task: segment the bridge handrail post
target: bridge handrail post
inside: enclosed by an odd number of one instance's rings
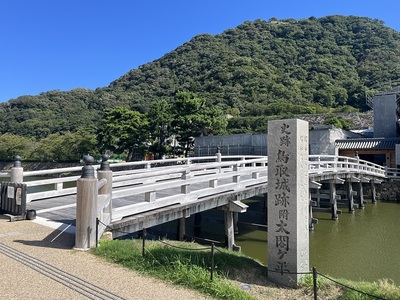
[[[333,170],[336,172],[339,167],[339,157],[335,156],[333,160]]]
[[[337,157],[337,168],[339,169],[343,168],[343,160],[339,157]]]
[[[220,162],[218,163],[222,162],[222,156],[220,151],[220,147],[218,145],[217,150],[217,151],[215,155],[216,155],[216,162]]]
[[[182,184],[181,187],[181,193],[184,194],[189,194],[190,192],[190,184]],[[186,181],[186,180],[190,179],[191,175],[190,173],[190,169],[186,169],[186,170],[182,172],[182,174],[181,179]]]
[[[23,168],[20,161],[21,159],[21,157],[17,155],[16,157],[15,155],[15,160],[12,168],[11,169],[11,174],[10,181],[16,183],[23,183]]]
[[[318,169],[322,169],[323,168],[323,164],[321,162],[321,158],[318,154],[317,160],[318,164],[317,163]]]
[[[222,161],[222,156],[220,151],[220,147],[218,145],[217,150],[216,157],[216,161],[217,163],[221,163]],[[218,172],[221,173],[222,171],[221,167],[218,167]]]
[[[99,181],[103,179],[106,179],[106,184],[99,189],[98,192],[99,195],[110,195],[110,201],[108,205],[104,208],[104,213],[109,213],[110,217],[110,221],[112,218],[111,214],[112,210],[112,191],[113,173],[110,167],[110,165],[108,161],[109,157],[107,154],[103,154],[102,157],[102,161],[100,167],[97,172],[97,177]]]
[[[234,174],[232,178],[234,183],[239,183],[240,181],[240,176],[239,171],[240,169],[239,164],[235,164],[233,167],[233,171],[235,175]]]
[[[347,169],[348,165],[348,161],[347,157],[343,158],[342,161],[341,168],[346,169]]]
[[[240,158],[240,162],[242,163],[236,165],[238,168],[243,167],[247,166],[246,165],[246,158],[247,157],[243,156]]]
[[[357,151],[355,154],[355,155],[357,166],[357,170],[360,170],[360,167],[362,169],[360,165],[360,161],[359,156]]]
[[[97,237],[96,236],[96,228],[98,189],[98,181],[94,174],[94,168],[92,165],[94,161],[93,157],[88,155],[83,158],[85,165],[82,169],[82,176],[77,181],[76,211],[76,228],[75,243],[74,250],[81,250],[85,251],[96,246]]]
[[[267,166],[268,158],[267,156],[265,160],[265,161],[260,163],[260,166],[263,167]]]

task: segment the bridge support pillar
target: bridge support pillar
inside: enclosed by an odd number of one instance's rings
[[[333,220],[337,220],[338,219],[337,202],[336,184],[335,180],[330,180],[329,183],[330,196],[331,212],[331,217]]]
[[[234,228],[234,234],[238,234],[239,233],[238,224],[238,217],[239,213],[237,212],[233,212],[233,216]]]
[[[352,185],[352,180],[353,179],[350,178],[346,179],[346,191],[348,202],[348,204],[349,212],[352,213],[354,212],[354,199],[353,194],[354,196]]]
[[[318,224],[318,219],[314,218],[313,217],[313,211],[312,207],[316,205],[316,201],[312,201],[311,198],[311,193],[310,193],[309,210],[309,230],[312,231],[314,230],[314,225],[317,224]]]
[[[226,246],[228,250],[235,251],[240,251],[241,249],[239,246],[235,245],[235,235],[234,237],[235,231],[234,216],[235,212],[229,210],[225,210],[224,212],[225,228],[225,232]]]
[[[178,224],[178,239],[179,241],[183,241],[186,233],[186,211],[183,211],[182,213],[182,217],[179,219]]]
[[[308,189],[309,197],[309,229],[310,231],[314,230],[314,225],[317,224],[318,224],[318,219],[314,218],[313,217],[313,207],[319,207],[320,197],[319,198],[320,193],[319,192],[322,185],[322,184],[315,181],[310,181],[309,184],[309,191]],[[312,200],[312,191],[310,190],[316,190],[317,196],[316,201]]]
[[[225,219],[224,217],[225,222],[225,226],[226,242],[227,245],[226,246],[228,250],[233,250],[234,240],[234,227],[233,212],[227,211],[224,212]]]
[[[239,246],[235,245],[235,240],[234,236],[238,231],[237,223],[238,221],[238,213],[242,213],[247,211],[248,206],[239,200],[234,200],[236,201],[232,201],[227,205],[220,208],[224,211],[225,231],[225,245],[228,250],[239,251],[242,249]]]
[[[202,218],[202,214],[200,213],[196,213],[194,217],[194,235],[197,236],[201,234]]]
[[[362,181],[361,179],[357,186],[358,202],[359,208],[364,208],[364,199],[363,188]]]
[[[183,217],[179,219],[178,228],[178,239],[179,241],[183,241],[184,239],[185,234],[186,230],[186,221],[185,217]]]
[[[375,184],[374,180],[372,180],[370,181],[371,197],[372,203],[376,203],[377,202],[376,195],[376,191]]]
[[[321,200],[320,195],[320,189],[316,189],[316,197],[317,195],[316,200],[316,205],[314,206],[318,207],[322,207],[320,205],[320,198]]]

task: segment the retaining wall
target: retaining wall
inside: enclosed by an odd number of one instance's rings
[[[385,182],[383,182],[380,184],[375,184],[376,190],[376,197],[378,201],[400,202],[400,181],[398,180],[389,180]],[[370,185],[368,184],[363,184],[364,196],[364,197],[368,199],[371,198],[371,192]]]

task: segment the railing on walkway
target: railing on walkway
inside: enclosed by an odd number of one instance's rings
[[[141,191],[151,192],[152,184],[160,185],[157,189],[162,189],[162,181],[175,179],[181,181],[183,173],[187,171],[192,175],[191,183],[195,183],[196,176],[203,175],[208,172],[209,178],[203,177],[204,180],[217,180],[230,175],[224,174],[235,167],[241,168],[250,164],[267,165],[268,158],[264,156],[222,156],[218,153],[214,156],[143,161],[110,164],[113,174],[113,187],[116,191],[115,197],[123,196],[123,188],[130,186],[138,191],[140,190],[139,185],[149,185],[148,190],[142,187]],[[23,181],[27,187],[27,202],[56,197],[76,194],[76,183],[83,167],[76,167],[62,168],[34,171],[23,171]],[[374,176],[384,178],[400,179],[400,169],[387,168],[361,159],[342,156],[322,155],[309,155],[309,173],[311,179],[316,178],[322,174],[349,173]],[[0,172],[0,181],[11,181],[11,172]],[[92,165],[97,170],[101,165]]]
[[[260,159],[266,161],[267,157],[251,156],[227,156],[223,157],[218,155],[214,156],[193,158],[181,158],[160,160],[142,161],[109,164],[113,172],[113,188],[120,188],[126,186],[138,184],[142,184],[145,182],[140,182],[140,178],[147,178],[151,181],[152,173],[166,173],[163,175],[167,178],[169,173],[171,177],[182,172],[190,166],[196,173],[194,165],[198,166],[213,162],[220,162],[220,168],[228,168],[234,165],[242,166],[248,164],[249,159],[254,161],[251,163],[257,163],[253,159]],[[27,187],[27,202],[61,196],[72,195],[76,194],[76,183],[81,174],[82,166],[77,167],[61,168],[35,171],[27,171],[23,172],[23,181]],[[11,181],[11,172],[2,172],[0,176],[5,181]],[[101,165],[92,165],[97,170]],[[163,178],[158,178],[159,182]]]
[[[176,204],[183,204],[189,201],[193,201],[203,197],[235,191],[240,191],[248,186],[252,186],[263,183],[267,184],[266,157],[256,158],[241,157],[244,159],[222,162],[215,162],[191,164],[184,167],[175,166],[174,168],[146,170],[130,175],[124,175],[122,180],[117,176],[113,177],[114,182],[113,186],[117,186],[121,187],[121,183],[124,183],[125,187],[113,190],[113,198],[129,197],[135,194],[136,202],[139,195],[141,197],[138,203],[133,203],[129,205],[113,209],[113,215],[112,220],[119,220],[126,216],[143,212],[154,209]],[[175,192],[167,192],[175,189]],[[125,179],[129,176],[129,180]]]
[[[396,168],[387,168],[386,171],[386,176],[391,179],[395,179],[400,180],[400,169]]]
[[[357,158],[348,157],[344,156],[322,155],[309,155],[309,172],[310,176],[314,176],[323,173],[353,173],[363,175],[371,175],[384,178],[388,176],[387,175],[386,168],[382,166]]]

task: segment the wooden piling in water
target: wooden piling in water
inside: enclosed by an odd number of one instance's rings
[[[234,223],[233,212],[228,210],[227,209],[224,213],[225,219],[224,217],[225,223],[225,230],[226,234],[227,246],[226,244],[228,250],[233,250],[235,241],[234,240]]]
[[[338,219],[337,206],[337,202],[336,195],[337,197],[336,190],[336,185],[335,180],[330,180],[329,183],[330,198],[331,208],[331,217],[333,220],[337,220]]]
[[[354,197],[352,184],[352,180],[351,178],[347,178],[346,181],[346,191],[348,202],[348,208],[350,213],[353,213],[354,211]]]
[[[376,189],[374,180],[372,180],[370,181],[371,197],[372,203],[376,203],[377,202],[376,195]]]
[[[362,180],[360,180],[360,181],[357,185],[358,202],[359,208],[364,208],[364,198],[363,189]]]

